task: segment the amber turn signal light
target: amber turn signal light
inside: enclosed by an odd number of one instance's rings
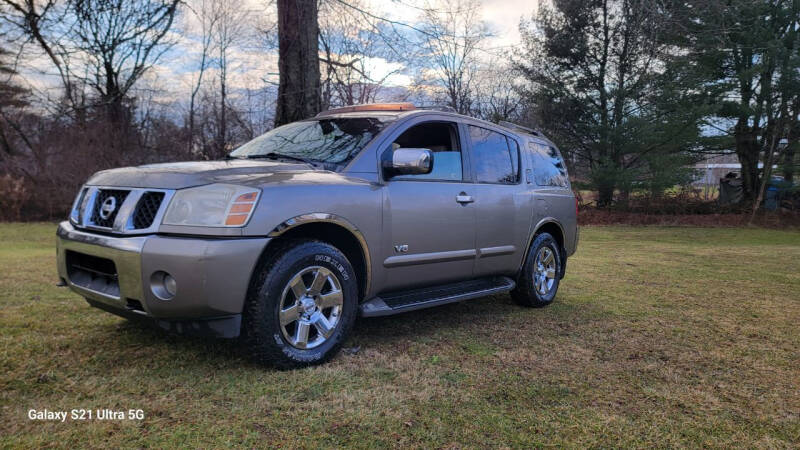
[[[225,224],[228,226],[240,226],[246,223],[255,206],[258,196],[258,192],[250,192],[239,195],[229,209]]]

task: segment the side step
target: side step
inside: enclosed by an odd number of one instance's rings
[[[440,285],[403,291],[386,293],[372,299],[360,305],[360,314],[364,317],[373,317],[390,315],[450,303],[486,296],[509,291],[515,287],[515,283],[512,279],[502,276],[496,276]]]

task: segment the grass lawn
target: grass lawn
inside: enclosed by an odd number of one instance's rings
[[[514,305],[507,294],[387,318],[361,320],[348,346],[361,348],[357,353],[342,353],[327,365],[296,371],[277,371],[253,365],[234,341],[208,341],[167,335],[89,307],[80,297],[55,286],[54,224],[0,224],[0,409],[0,447],[175,446],[208,448],[230,446],[331,447],[345,445],[361,447],[630,446],[791,447],[800,445],[800,232],[750,229],[586,227],[555,302],[545,309],[527,309]],[[48,410],[97,409],[144,409],[145,420],[40,422],[27,419],[28,409]]]

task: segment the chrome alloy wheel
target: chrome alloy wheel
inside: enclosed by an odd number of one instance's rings
[[[537,251],[535,271],[533,275],[534,279],[534,287],[540,295],[547,295],[551,290],[555,282],[556,270],[556,259],[553,250],[549,247],[544,246]]]
[[[282,333],[287,342],[298,349],[311,349],[323,344],[334,332],[340,321],[343,302],[343,292],[338,278],[327,268],[319,266],[312,266],[304,269],[291,278],[282,293],[279,316]]]

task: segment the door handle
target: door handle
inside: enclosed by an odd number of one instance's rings
[[[465,204],[474,202],[474,198],[472,196],[468,195],[464,192],[460,192],[456,197],[456,201],[461,204]]]

